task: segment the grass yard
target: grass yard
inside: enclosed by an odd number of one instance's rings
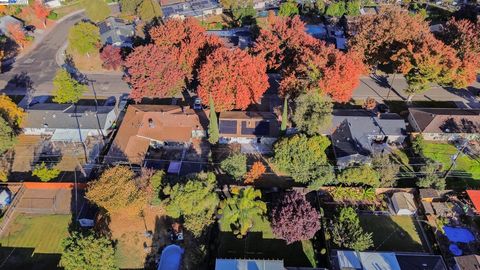
[[[298,267],[315,267],[317,263],[315,256],[315,250],[311,241],[300,241],[287,245],[285,241],[280,239],[276,239],[267,220],[258,219],[254,221],[254,226],[246,236],[240,239],[235,236],[230,228],[220,228],[218,252],[218,258],[240,258],[263,259],[284,259],[285,266]]]
[[[4,237],[0,238],[0,260],[5,262],[4,269],[57,269],[57,265],[60,259],[60,255],[62,251],[61,241],[68,235],[68,227],[71,220],[71,215],[34,215],[20,214],[9,224],[9,228]]]
[[[452,162],[451,159],[452,156],[457,153],[457,148],[453,145],[447,143],[426,141],[425,144],[424,155],[429,158],[443,165],[443,170],[447,170],[450,166]],[[480,180],[480,161],[475,160],[465,155],[461,155],[457,160],[454,172],[460,172],[467,173],[469,178]]]
[[[406,216],[387,216],[365,215],[360,215],[360,223],[366,232],[371,232],[373,235],[374,246],[371,250],[382,251],[409,252],[426,252],[425,244],[422,238],[420,228],[414,221],[412,217]]]

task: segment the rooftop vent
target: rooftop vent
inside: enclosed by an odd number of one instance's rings
[[[154,122],[152,118],[149,118],[148,121],[149,128],[154,128],[155,127]]]

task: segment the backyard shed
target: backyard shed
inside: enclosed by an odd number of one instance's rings
[[[426,189],[421,189],[419,190],[420,198],[423,201],[427,202],[431,202],[437,199],[440,199],[441,197],[438,191],[434,189],[428,188]]]
[[[426,215],[434,215],[435,213],[435,212],[433,208],[431,203],[429,202],[422,201],[421,203],[423,207],[424,211]]]
[[[10,204],[11,202],[11,197],[10,192],[5,189],[0,192],[0,208],[2,208]]]
[[[469,197],[472,202],[476,212],[479,213],[480,213],[480,190],[468,190],[466,191]]]
[[[416,213],[417,209],[415,203],[413,194],[405,192],[395,192],[391,197],[391,201],[394,211],[396,215],[413,215]]]
[[[456,257],[454,258],[456,263],[456,269],[461,270],[476,270],[480,269],[480,256],[478,255],[464,255],[466,256],[462,256]]]

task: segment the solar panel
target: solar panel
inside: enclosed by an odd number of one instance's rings
[[[242,121],[241,134],[244,135],[266,136],[270,135],[269,134],[269,128],[270,126],[268,121],[259,121],[255,123],[255,127],[251,128],[248,128],[247,125],[247,121]]]
[[[219,129],[220,133],[227,134],[236,134],[237,132],[237,122],[233,120],[220,120],[219,127]]]

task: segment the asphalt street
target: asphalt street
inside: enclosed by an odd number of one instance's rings
[[[31,81],[30,87],[34,96],[51,94],[53,87],[52,81],[56,72],[60,67],[57,63],[56,58],[66,43],[69,29],[77,22],[84,18],[84,13],[77,13],[66,18],[55,26],[40,42],[36,47],[15,61],[11,69],[0,75],[0,92],[12,95],[25,95],[27,87],[21,81]],[[405,100],[408,95],[403,90],[408,86],[402,75],[390,76],[384,77],[363,76],[360,84],[353,94],[353,98],[360,99],[371,97],[381,100],[387,99],[394,100]],[[413,100],[441,100],[455,101],[459,106],[480,108],[480,103],[475,98],[475,94],[480,91],[480,79],[467,90],[448,89],[436,86],[424,93],[415,95]],[[91,81],[90,92],[85,95],[95,95],[100,97],[119,96],[129,92],[129,86],[121,79],[122,75],[118,73],[114,74],[103,73],[101,74],[86,74],[87,78]],[[115,4],[112,9],[119,9]]]
[[[26,88],[33,89],[33,95],[37,96],[50,94],[53,88],[52,82],[56,72],[60,68],[56,61],[56,57],[61,51],[62,46],[66,43],[69,29],[77,22],[86,17],[83,12],[69,16],[57,24],[41,41],[38,45],[29,52],[16,60],[10,70],[0,74],[0,92],[12,95],[22,95],[26,94]],[[87,78],[92,82],[93,86],[90,87],[90,92],[85,95],[110,96],[118,96],[129,92],[129,87],[121,80],[122,74],[87,74]],[[28,86],[24,81],[29,81]]]

